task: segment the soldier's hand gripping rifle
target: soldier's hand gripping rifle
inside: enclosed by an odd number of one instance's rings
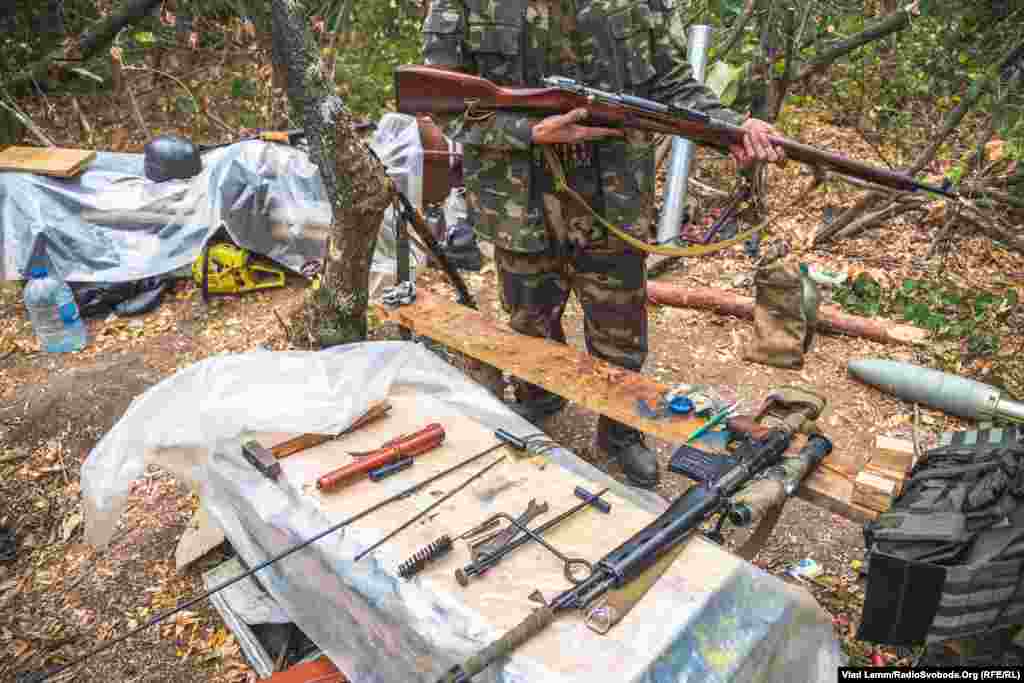
[[[556,76],[545,79],[546,88],[515,88],[501,87],[484,78],[429,66],[410,65],[398,67],[395,72],[395,89],[398,111],[407,114],[458,115],[469,110],[478,113],[497,110],[533,112],[545,115],[565,113],[581,107],[586,108],[592,125],[631,128],[686,138],[696,143],[726,151],[733,145],[741,143],[747,134],[744,129],[695,110],[677,107],[626,94],[608,92],[584,86],[571,79]],[[956,196],[947,182],[942,187],[920,182],[907,175],[863,163],[780,136],[768,136],[772,143],[783,149],[788,157],[817,169],[824,168],[898,191],[922,190],[952,197]]]
[[[507,655],[548,626],[561,612],[573,609],[584,609],[611,589],[620,587],[638,576],[665,554],[677,546],[705,521],[717,513],[719,527],[730,512],[730,498],[756,475],[780,462],[793,437],[792,431],[780,428],[771,430],[761,438],[747,442],[737,450],[738,463],[710,485],[697,483],[679,497],[659,517],[601,560],[587,580],[560,594],[544,606],[536,610],[517,626],[460,665],[455,666],[439,679],[437,683],[466,683],[496,660]]]

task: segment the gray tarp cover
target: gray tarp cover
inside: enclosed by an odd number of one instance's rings
[[[130,282],[168,273],[195,262],[207,240],[222,226],[236,244],[273,260],[296,273],[323,257],[325,227],[331,224],[331,209],[317,168],[302,150],[277,144],[251,140],[204,153],[202,173],[190,179],[153,182],[144,177],[144,155],[101,152],[82,174],[70,180],[17,172],[0,172],[0,276],[5,280],[23,280],[31,266],[48,266],[69,282]],[[422,149],[414,118],[390,113],[382,118],[370,144],[404,193],[418,206],[422,171]],[[377,274],[393,271],[393,224],[385,219],[372,269]]]

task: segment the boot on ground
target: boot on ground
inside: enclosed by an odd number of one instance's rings
[[[567,402],[565,398],[552,393],[538,386],[521,381],[513,380],[513,384],[516,400],[506,405],[514,412],[527,421],[537,426],[547,418],[559,413]]]
[[[652,488],[659,482],[659,471],[656,453],[646,446],[640,431],[611,419],[605,416],[601,416],[598,423],[596,446],[609,457],[617,460],[632,485],[641,488]]]

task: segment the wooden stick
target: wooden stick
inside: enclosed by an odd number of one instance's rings
[[[44,146],[51,147],[56,147],[56,145],[29,116],[17,108],[13,107],[0,99],[0,107],[2,107],[10,113],[22,123]]]
[[[817,329],[823,332],[864,338],[883,343],[913,345],[924,341],[928,335],[927,331],[913,326],[883,320],[869,319],[844,313],[836,306],[820,306],[818,314]],[[752,298],[741,296],[716,288],[688,287],[652,281],[647,284],[648,300],[653,304],[710,310],[723,314],[749,319],[753,318],[754,302]]]
[[[133,115],[139,128],[144,138],[148,140],[151,136],[149,128],[142,114],[130,84],[125,83],[125,87],[128,93],[132,107]]]
[[[374,404],[347,429],[335,435],[313,434],[303,434],[276,445],[269,449],[272,455],[278,459],[286,458],[294,454],[322,444],[354,431],[361,427],[385,416],[392,407],[388,401]]]

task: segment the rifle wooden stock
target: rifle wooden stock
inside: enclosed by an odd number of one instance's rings
[[[407,65],[395,70],[395,88],[398,111],[412,115],[424,114],[447,115],[463,113],[469,108],[479,111],[503,110],[529,112],[544,116],[563,113],[582,107],[588,109],[592,125],[630,128],[683,137],[696,143],[724,150],[742,142],[747,133],[743,128],[715,119],[703,121],[688,117],[682,110],[652,111],[636,106],[602,101],[558,87],[532,88],[515,88],[503,87],[478,76],[427,66]],[[919,182],[907,175],[863,163],[781,136],[770,136],[770,140],[785,151],[788,158],[815,167],[821,167],[898,191],[924,190],[948,196],[955,196],[949,189]]]

